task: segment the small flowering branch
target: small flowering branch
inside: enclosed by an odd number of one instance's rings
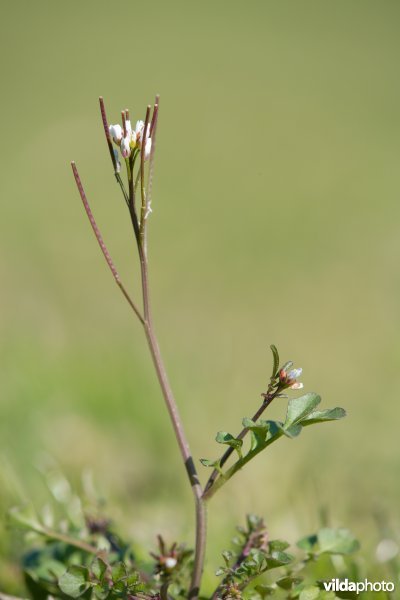
[[[294,365],[291,361],[287,363],[279,370],[279,355],[275,346],[271,344],[271,350],[274,358],[273,369],[267,391],[261,394],[263,401],[261,405],[250,420],[256,422],[275,398],[282,397],[282,392],[286,389],[303,389],[303,383],[297,381],[298,377],[302,374],[302,368],[287,370]],[[205,486],[203,495],[204,499],[208,499],[211,495],[210,491],[216,480],[221,474],[221,469],[225,464],[235,450],[234,444],[227,449],[218,462],[218,468],[215,467]],[[249,427],[244,427],[235,440],[242,441],[249,432]]]
[[[243,429],[236,438],[230,433],[219,431],[216,437],[216,442],[230,446],[221,458],[215,461],[201,458],[202,465],[214,469],[205,487],[203,499],[208,500],[234,475],[261,452],[283,436],[293,438],[299,435],[304,427],[312,424],[340,419],[345,416],[345,411],[341,408],[327,409],[322,411],[316,410],[321,400],[320,396],[312,392],[300,397],[289,400],[285,421],[266,421],[259,418],[266,408],[270,405],[274,398],[285,396],[284,391],[290,389],[297,390],[303,388],[303,384],[297,380],[302,372],[302,368],[292,369],[293,363],[289,361],[279,369],[279,356],[275,346],[271,346],[274,360],[272,374],[267,391],[262,394],[263,402],[252,418],[243,418]],[[238,455],[238,460],[224,472],[222,468],[235,450]],[[247,453],[243,453],[243,440],[248,433],[252,435]]]
[[[147,249],[147,222],[151,209],[151,199],[155,144],[159,107],[159,97],[157,96],[153,110],[147,106],[145,121],[138,120],[134,129],[131,125],[129,110],[122,111],[122,125],[109,125],[106,114],[103,98],[99,98],[102,122],[115,176],[123,194],[129,213],[136,241],[140,264],[143,310],[139,309],[126,290],[104,242],[89,205],[76,165],[72,162],[72,169],[79,193],[93,230],[107,264],[117,284],[143,327],[155,369],[190,483],[195,501],[196,535],[194,563],[189,594],[189,598],[196,600],[198,597],[204,561],[206,538],[206,515],[203,492],[185,434],[175,399],[165,369],[154,328],[150,302]],[[127,191],[120,175],[121,166],[118,151],[113,145],[117,146],[126,165],[128,185]],[[140,182],[140,206],[138,211],[136,204],[136,191]],[[135,174],[135,169],[137,158],[140,164]],[[146,163],[150,164],[146,174]]]

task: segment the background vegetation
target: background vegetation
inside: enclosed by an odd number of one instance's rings
[[[118,121],[120,108],[130,107],[133,119],[143,117],[146,104],[159,92],[161,103],[153,216],[150,229],[151,279],[156,323],[169,372],[196,457],[218,455],[213,438],[218,429],[239,430],[241,417],[253,413],[270,372],[269,343],[277,343],[282,356],[303,367],[305,386],[322,394],[326,406],[345,405],[350,415],[343,423],[316,428],[300,439],[278,445],[235,480],[211,503],[209,564],[213,569],[235,523],[249,510],[264,515],[273,537],[286,536],[293,541],[318,527],[321,512],[331,525],[348,525],[361,540],[363,556],[374,570],[375,547],[387,525],[390,536],[398,535],[399,466],[398,435],[399,406],[400,184],[398,161],[400,86],[398,75],[400,5],[393,0],[380,3],[367,0],[307,1],[135,2],[20,0],[4,6],[1,23],[2,111],[0,249],[1,302],[0,503],[0,585],[2,590],[17,591],[18,535],[6,531],[4,513],[8,507],[28,497],[40,508],[47,496],[40,470],[45,462],[53,459],[80,490],[82,476],[91,473],[117,525],[130,537],[151,547],[156,533],[191,541],[191,498],[140,329],[113,284],[82,210],[69,167],[70,158],[77,161],[97,218],[117,264],[135,291],[134,250],[127,214],[113,178],[98,112],[97,96],[105,96],[110,122]],[[282,416],[278,401],[269,414]]]

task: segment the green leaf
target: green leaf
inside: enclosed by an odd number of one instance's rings
[[[107,564],[101,557],[97,557],[92,563],[91,565],[91,569],[94,576],[100,581],[104,578],[103,577],[107,570],[108,565]]]
[[[275,345],[272,344],[270,347],[273,357],[273,366],[271,379],[274,379],[278,373],[280,360],[278,351]]]
[[[109,595],[111,590],[109,585],[107,581],[104,582],[93,587],[93,592],[95,597],[99,600],[105,600]]]
[[[243,427],[247,428],[251,433],[251,440],[250,451],[252,451],[263,445],[266,439],[269,428],[269,422],[264,420],[253,421],[251,418],[244,418],[242,421]]]
[[[222,471],[220,464],[220,459],[214,461],[207,459],[201,458],[200,461],[203,466],[210,467],[218,470],[218,471],[221,475],[223,474]]]
[[[139,587],[142,585],[140,580],[140,576],[138,572],[134,571],[135,572],[132,572],[128,575],[126,580],[128,587]]]
[[[302,429],[302,425],[300,424],[294,424],[290,426],[287,428],[282,424],[278,422],[276,422],[277,427],[279,428],[286,437],[292,438],[296,437],[300,434]]]
[[[266,556],[267,570],[275,568],[286,565],[292,562],[294,559],[293,555],[280,551],[273,551],[270,556]]]
[[[323,410],[324,411],[314,411],[311,413],[301,421],[301,425],[304,426],[310,425],[316,423],[337,420],[346,417],[346,412],[343,408],[337,407],[336,408]]]
[[[309,553],[314,553],[315,551],[318,540],[318,538],[316,534],[312,534],[312,535],[302,538],[298,541],[296,545],[301,549],[304,550]]]
[[[115,564],[112,569],[112,581],[115,583],[127,575],[127,572],[125,564],[121,562],[120,562],[116,564]]]
[[[292,362],[294,361],[287,361],[281,368],[282,370],[287,371],[292,367],[294,363]]]
[[[45,530],[44,526],[39,521],[34,509],[31,505],[27,505],[21,508],[17,507],[10,509],[9,513],[9,518],[16,524],[23,527],[40,534],[44,534]]]
[[[242,458],[242,454],[241,449],[243,444],[243,440],[235,438],[232,434],[225,432],[221,431],[217,433],[216,440],[218,443],[225,444],[231,447],[236,450],[239,456],[239,459]]]
[[[276,581],[276,584],[283,589],[288,590],[289,590],[295,586],[302,582],[303,578],[302,577],[290,576],[286,576],[281,578]]]
[[[261,598],[265,598],[266,597],[274,594],[276,590],[275,587],[267,585],[256,585],[254,589],[256,590],[261,597]]]
[[[321,528],[317,535],[318,539],[319,551],[320,553],[339,554],[349,554],[359,549],[359,543],[350,531],[346,529],[339,529]]]
[[[286,419],[283,428],[288,429],[292,426],[298,424],[311,413],[312,413],[321,400],[320,396],[312,392],[300,397],[289,400],[288,405]]]
[[[270,552],[277,551],[283,551],[287,549],[290,545],[288,542],[281,540],[276,539],[278,540],[271,540],[268,545],[269,550]]]
[[[249,556],[249,559],[247,559],[247,562],[251,563],[253,566],[260,567],[262,566],[265,560],[266,556],[265,552],[257,549],[252,549]]]
[[[61,590],[64,594],[73,598],[77,598],[84,594],[90,588],[89,572],[87,568],[82,566],[72,566],[60,577],[58,582]]]
[[[317,600],[319,597],[320,593],[320,589],[316,586],[308,586],[302,590],[299,597],[299,600]]]

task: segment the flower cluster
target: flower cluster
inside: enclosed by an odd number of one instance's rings
[[[135,150],[140,150],[144,143],[144,159],[147,160],[149,158],[151,150],[152,142],[150,135],[150,124],[149,122],[144,132],[145,124],[142,120],[138,120],[134,129],[132,127],[128,111],[123,114],[123,125],[116,124],[109,127],[110,136],[116,145],[120,147],[122,157],[125,159],[129,158]]]
[[[302,368],[298,368],[292,369],[288,371],[283,367],[279,372],[279,381],[282,388],[290,388],[295,390],[303,388],[303,383],[296,381],[301,376],[302,372]]]

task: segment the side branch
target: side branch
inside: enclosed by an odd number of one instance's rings
[[[257,421],[262,414],[271,403],[277,396],[280,391],[280,388],[271,393],[267,393],[264,397],[264,401],[252,418],[253,422]],[[205,486],[203,495],[203,499],[206,500],[210,497],[209,493],[216,480],[220,474],[218,470],[214,469],[211,474]],[[225,452],[222,457],[219,464],[221,468],[225,464],[231,455],[234,451],[234,447],[229,447]],[[244,428],[236,438],[242,440],[246,436],[248,432],[248,428]]]
[[[118,272],[113,262],[109,252],[105,244],[92,212],[85,193],[75,162],[73,160],[71,164],[75,180],[84,208],[96,238],[107,264],[113,276],[115,281],[121,290],[124,296],[142,324],[144,324],[144,320],[139,310],[131,298],[122,282]]]

